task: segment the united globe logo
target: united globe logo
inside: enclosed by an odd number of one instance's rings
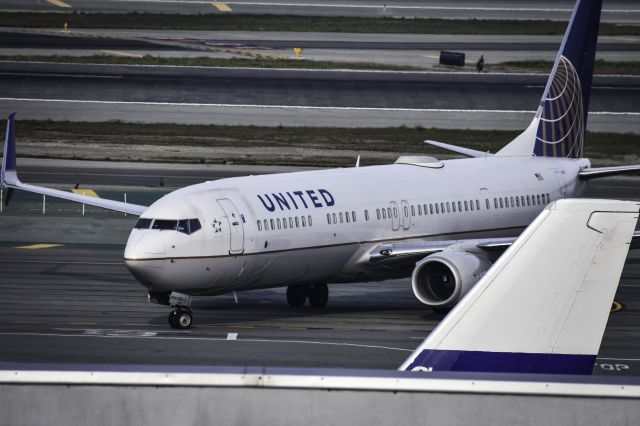
[[[572,63],[566,57],[561,56],[550,86],[541,103],[542,110],[536,137],[534,152],[536,156],[581,158],[583,154],[584,130],[584,115],[581,83],[578,75]]]

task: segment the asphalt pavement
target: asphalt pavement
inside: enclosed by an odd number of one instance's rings
[[[0,10],[23,11],[67,11],[125,13],[138,12],[195,14],[200,13],[213,13],[228,14],[235,13],[322,16],[348,16],[371,17],[467,19],[563,20],[568,20],[575,3],[570,0],[544,0],[533,3],[525,0],[496,0],[484,1],[464,0],[453,2],[438,0],[387,0],[383,2],[372,0],[332,0],[320,2],[316,0],[296,0],[292,1],[272,0],[236,0],[221,2],[213,2],[202,0],[105,0],[98,2],[90,0],[43,1],[1,0]],[[606,22],[621,23],[638,23],[640,19],[640,9],[633,0],[604,0],[603,5],[602,20]]]

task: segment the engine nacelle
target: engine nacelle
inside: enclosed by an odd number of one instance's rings
[[[479,254],[462,251],[445,251],[428,256],[416,264],[412,274],[412,289],[417,299],[424,304],[435,307],[449,307],[455,305],[477,282],[491,266],[491,262],[486,257]]]

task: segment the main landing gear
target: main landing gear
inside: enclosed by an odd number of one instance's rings
[[[326,307],[328,300],[328,288],[327,284],[312,284],[306,285],[287,286],[287,302],[292,307],[303,307],[308,298],[311,307],[318,308],[322,308]]]

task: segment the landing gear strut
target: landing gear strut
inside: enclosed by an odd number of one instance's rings
[[[328,284],[320,283],[317,284],[290,286],[287,289],[287,301],[291,307],[303,307],[308,297],[310,306],[316,308],[322,308],[326,307],[328,300]]]

